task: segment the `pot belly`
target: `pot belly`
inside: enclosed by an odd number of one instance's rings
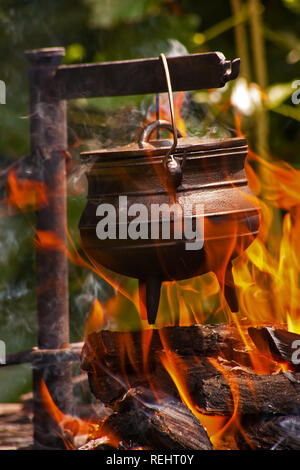
[[[98,240],[96,233],[96,226],[85,227],[81,225],[80,230],[83,248],[96,263],[123,275],[144,280],[149,277],[157,277],[163,281],[174,280],[181,280],[196,276],[211,271],[218,271],[231,259],[237,256],[250,245],[257,233],[259,225],[259,215],[256,208],[246,212],[240,212],[204,217],[204,242],[202,248],[194,250],[187,249],[187,240],[154,240],[150,239],[144,240],[134,240],[128,239],[124,240],[114,239]]]

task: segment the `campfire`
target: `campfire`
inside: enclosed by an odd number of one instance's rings
[[[219,53],[198,54],[167,59],[162,58],[92,65],[61,66],[62,48],[28,52],[31,63],[31,125],[32,155],[44,170],[44,181],[20,178],[15,167],[8,172],[7,207],[21,210],[32,204],[38,214],[35,232],[38,287],[38,347],[8,356],[7,364],[32,362],[33,368],[35,446],[89,450],[144,450],[299,449],[300,365],[299,280],[299,173],[286,164],[267,161],[248,149],[244,136],[236,135],[227,139],[188,139],[180,111],[185,91],[220,87],[238,76],[239,60],[229,62]],[[137,143],[125,148],[83,153],[82,158],[86,165],[89,184],[88,202],[80,223],[84,255],[77,251],[67,230],[65,200],[65,169],[68,162],[65,100],[76,97],[115,96],[142,93],[162,93],[167,91],[170,99],[158,98],[157,115],[151,116]],[[170,240],[164,240],[160,232],[155,240],[139,237],[124,241],[114,233],[111,241],[97,236],[97,205],[104,201],[115,209],[117,197],[128,195],[134,203],[186,203],[189,197],[204,203],[204,211],[187,215],[196,222],[202,218],[204,233],[200,250],[186,250],[182,247],[192,239],[175,239],[176,217],[172,219]],[[67,261],[87,267],[109,282],[115,290],[115,296],[103,302],[96,298],[86,323],[83,343],[69,344]],[[72,362],[78,361],[87,378],[91,392],[103,406],[99,417],[72,416]],[[119,321],[131,307],[140,312],[140,322],[134,329]],[[140,280],[133,287],[119,281],[112,271]],[[162,139],[149,140],[152,133],[164,129],[173,134]],[[274,230],[275,216],[279,208],[284,212],[280,230]],[[176,98],[173,109],[171,83],[166,74],[167,64]],[[142,218],[139,227],[150,224]]]

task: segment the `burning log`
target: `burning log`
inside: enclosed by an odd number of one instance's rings
[[[88,339],[83,348],[81,360],[82,360],[82,368],[85,369],[93,356],[100,358],[102,356],[104,363],[107,367],[114,367],[115,363],[119,369],[120,350],[126,345],[130,348],[130,343],[134,345],[135,358],[134,360],[135,364],[142,364],[144,355],[145,343],[149,340],[148,362],[149,368],[153,361],[155,354],[163,349],[162,339],[163,337],[170,350],[183,356],[190,356],[194,355],[204,357],[223,353],[227,358],[234,359],[238,353],[245,352],[245,347],[241,342],[241,338],[236,328],[231,328],[223,324],[216,325],[201,325],[173,327],[166,327],[159,330],[149,330],[142,333],[138,331],[128,333],[104,330],[100,332],[95,332],[89,335]],[[133,364],[128,355],[124,355],[124,365]]]
[[[105,331],[94,333],[89,336],[82,353],[82,368],[88,372],[91,389],[95,396],[109,406],[113,406],[128,389],[142,386],[165,393],[175,398],[179,398],[178,390],[166,366],[166,358],[171,357],[174,371],[184,377],[184,384],[192,402],[204,413],[223,415],[231,415],[235,405],[239,413],[256,415],[263,413],[269,415],[284,414],[293,414],[300,409],[300,374],[294,374],[292,383],[289,377],[283,374],[257,375],[251,367],[251,357],[239,338],[238,332],[233,327],[229,330],[223,325],[190,326],[188,327],[172,327],[153,331],[152,341],[149,347],[148,359],[147,363],[143,354],[141,333],[136,332],[131,336],[127,333],[120,333]],[[230,350],[229,361],[227,357],[225,365],[210,358],[221,356],[225,357]],[[238,402],[234,403],[232,387],[238,390]],[[243,359],[242,363],[232,359],[236,353],[236,358]],[[221,364],[223,370],[219,370],[216,364]],[[120,353],[123,344],[124,354]],[[226,378],[229,373],[230,381]]]
[[[121,397],[128,388],[128,382],[131,387],[140,386],[149,386],[149,378],[151,375],[151,381],[155,387],[167,391],[174,388],[169,375],[162,365],[160,355],[165,347],[162,342],[167,343],[169,349],[180,356],[192,358],[193,356],[200,357],[214,356],[221,354],[230,359],[246,357],[246,366],[249,360],[236,329],[229,329],[224,325],[197,325],[189,327],[169,327],[158,330],[150,330],[146,332],[137,332],[127,333],[107,331],[95,332],[90,335],[82,350],[81,363],[81,368],[88,372],[90,386],[95,396],[109,406]],[[206,375],[209,365],[204,367],[201,373]],[[149,345],[149,351],[145,345]]]
[[[276,416],[267,420],[263,419],[263,421],[259,415],[255,417],[251,416],[244,419],[242,424],[245,429],[247,429],[248,442],[242,439],[239,439],[239,446],[240,450],[249,450],[249,448],[254,448],[257,450],[300,450],[300,418],[297,416]]]
[[[295,374],[295,384],[285,374],[271,375],[258,375],[245,372],[236,372],[229,370],[232,382],[238,391],[239,395],[237,410],[243,414],[267,414],[272,415],[293,413],[300,410],[300,374]],[[188,371],[186,379],[186,388],[189,392],[192,402],[206,414],[231,415],[235,406],[232,390],[228,382],[221,373],[212,366],[208,361],[203,359],[202,364],[195,364],[195,359],[191,358],[184,358],[184,364]],[[143,379],[133,374],[127,376],[126,383],[122,377],[121,369],[118,375],[98,370],[93,373],[89,371],[89,380],[91,389],[95,396],[111,407],[128,387],[147,386],[147,376]],[[165,368],[157,364],[155,369],[151,370],[151,382],[154,387],[178,399],[178,392]],[[179,369],[182,364],[178,364]]]
[[[238,399],[237,408],[239,413],[246,414],[286,415],[300,411],[300,380],[300,374],[295,374],[295,383],[291,382],[289,378],[283,374],[273,375],[259,375],[244,373],[236,375],[232,373],[232,382],[238,391]],[[190,373],[188,379],[188,385],[189,389],[193,390],[192,396],[198,406],[206,412],[217,414],[232,414],[234,406],[234,402],[232,390],[227,381],[222,374],[217,373],[213,376],[202,379],[200,375],[197,366]]]
[[[153,393],[146,389],[139,388],[128,391],[124,396],[117,404],[117,410],[106,419],[102,430],[104,433],[112,431],[121,436],[125,436],[127,442],[130,441],[144,448],[163,450],[184,450],[188,449],[201,450],[212,450],[213,448],[205,430],[189,409],[184,406],[180,401],[166,397],[160,399],[158,404]]]
[[[259,351],[265,355],[280,363],[285,363],[290,370],[300,372],[300,365],[295,363],[292,357],[295,350],[295,346],[299,348],[300,344],[300,335],[290,332],[286,330],[272,327],[266,327],[258,328],[250,327],[248,330],[249,334]]]

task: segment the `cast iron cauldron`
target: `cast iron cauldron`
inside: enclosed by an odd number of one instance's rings
[[[247,144],[245,139],[236,137],[224,139],[181,138],[172,120],[172,124],[165,121],[156,121],[147,126],[140,135],[139,142],[115,149],[81,153],[81,160],[87,164],[88,192],[88,200],[79,224],[83,248],[98,264],[118,273],[138,279],[140,284],[141,301],[146,305],[149,324],[155,323],[160,297],[161,282],[186,279],[211,271],[215,272],[224,289],[227,300],[233,310],[237,309],[236,299],[234,295],[230,261],[248,247],[256,235],[259,227],[259,209],[248,186],[244,168],[244,163],[247,152]],[[152,204],[179,204],[182,208],[182,223],[189,216],[195,223],[204,222],[204,243],[202,248],[197,250],[186,250],[187,239],[184,235],[181,240],[174,237],[174,217],[169,239],[163,238],[161,232],[162,220],[159,221],[160,232],[158,238],[136,239],[119,237],[119,229],[124,234],[124,227],[120,227],[123,219],[119,209],[120,196],[127,196],[127,206],[138,203],[144,204],[150,214]],[[116,210],[116,238],[99,239],[95,229],[101,217],[96,215],[98,205],[110,203]],[[162,127],[172,131],[174,140],[149,140],[154,130]],[[202,204],[204,212],[186,214],[184,207],[188,204],[193,205]],[[147,225],[151,235],[150,220],[141,216],[140,222]],[[127,225],[132,221],[135,217],[128,216]]]
[[[80,230],[83,247],[97,263],[121,274],[139,279],[148,289],[147,307],[149,323],[154,323],[159,300],[160,284],[164,281],[185,279],[211,271],[215,272],[219,278],[222,269],[230,259],[235,257],[250,244],[259,229],[259,212],[251,197],[252,193],[248,187],[244,169],[244,161],[247,154],[247,146],[244,138],[231,138],[223,140],[204,141],[194,138],[179,138],[175,154],[177,161],[185,160],[180,184],[176,189],[176,200],[180,205],[201,203],[204,207],[204,247],[199,250],[186,250],[186,237],[181,240],[171,239],[112,239],[100,240],[95,231],[100,218],[96,216],[97,207],[104,203],[111,203],[116,209],[116,219],[120,224],[119,203],[119,195],[126,195],[128,207],[135,203],[142,203],[150,210],[151,204],[174,203],[172,189],[164,184],[167,177],[162,163],[166,150],[171,146],[169,141],[152,141],[141,149],[135,145],[109,151],[90,152],[82,154],[83,161],[88,161],[92,164],[87,173],[88,181],[88,201],[80,221]],[[119,225],[115,233],[119,234]],[[193,215],[196,220],[198,214]]]

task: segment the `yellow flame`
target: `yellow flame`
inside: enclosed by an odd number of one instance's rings
[[[104,320],[104,315],[102,307],[98,299],[96,298],[95,297],[92,309],[88,318],[85,324],[84,333],[84,338],[86,339],[90,333],[101,330]]]

